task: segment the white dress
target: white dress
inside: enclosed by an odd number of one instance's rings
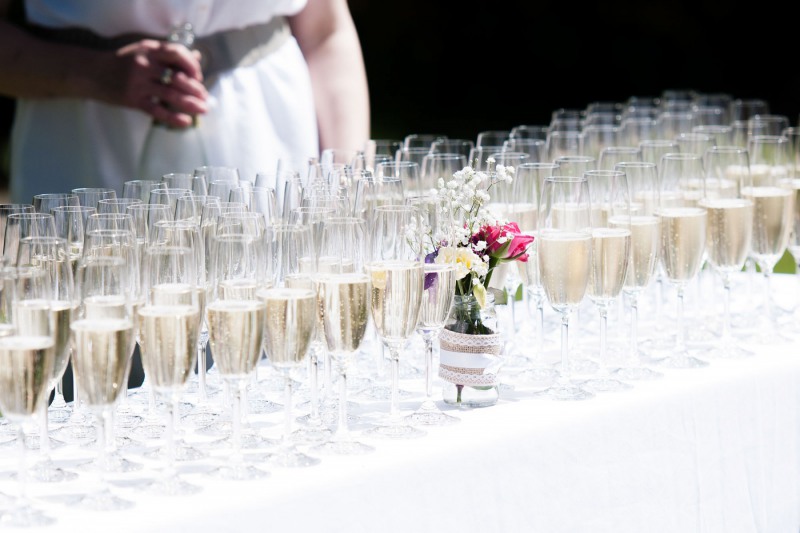
[[[239,167],[241,178],[254,180],[257,172],[274,172],[280,160],[283,169],[289,166],[302,171],[308,158],[318,156],[318,133],[310,79],[306,63],[294,38],[290,38],[282,46],[253,65],[221,73],[210,89],[209,110],[199,121],[208,164]],[[137,178],[139,160],[152,118],[139,111],[89,100],[67,99],[19,99],[17,104],[11,142],[11,201],[29,203],[36,193],[68,192],[75,187],[112,187],[121,195],[123,181]],[[198,37],[221,31],[269,21],[274,16],[295,14],[305,6],[305,0],[55,0],[26,0],[27,17],[33,23],[53,27],[83,27],[108,37],[132,32],[166,36],[174,23],[191,22]],[[192,169],[174,169],[186,173]]]

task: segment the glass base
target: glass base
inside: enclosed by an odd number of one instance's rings
[[[0,514],[0,526],[15,527],[32,527],[47,526],[55,523],[56,519],[39,510],[22,503],[15,503],[14,507]]]
[[[375,448],[357,441],[349,439],[336,439],[314,446],[309,450],[313,453],[327,455],[364,455],[375,451]]]
[[[162,495],[171,496],[178,496],[196,494],[204,490],[199,486],[190,483],[175,475],[169,477],[165,477],[155,481],[151,484],[146,486],[146,492]]]
[[[582,382],[581,386],[592,392],[618,392],[630,390],[634,387],[633,386],[617,379],[610,377],[598,377]]]
[[[51,407],[48,411],[48,417],[49,423],[54,425],[58,425],[66,423],[69,419],[73,411],[68,407],[66,406],[61,408],[55,408]]]
[[[588,400],[595,397],[594,393],[572,383],[565,384],[557,384],[550,388],[544,391],[548,397],[554,400],[565,401],[575,401]]]
[[[66,444],[75,444],[81,446],[88,445],[96,441],[97,436],[95,427],[91,426],[75,425],[66,425],[52,431],[50,436]]]
[[[498,386],[481,387],[465,386],[457,385],[449,382],[445,382],[442,387],[442,392],[443,400],[446,404],[457,406],[463,408],[477,408],[490,406],[497,403],[500,396]]]
[[[624,380],[653,380],[663,378],[663,373],[651,369],[646,367],[625,367],[623,368],[619,368],[612,373]]]
[[[253,414],[266,414],[283,411],[283,405],[276,403],[264,398],[248,398],[248,413]]]
[[[533,367],[525,370],[513,377],[514,382],[519,388],[532,389],[538,389],[542,390],[550,387],[557,378],[559,373],[553,368],[545,367]]]
[[[77,473],[65,470],[57,466],[51,460],[45,460],[37,463],[27,471],[29,478],[38,482],[51,483],[57,483],[74,480],[78,477]]]
[[[701,353],[702,356],[711,359],[742,359],[754,356],[754,352],[743,347],[731,344],[731,345],[711,347],[712,348]]]
[[[282,449],[268,457],[268,462],[273,465],[281,467],[294,468],[300,468],[314,466],[320,463],[320,459],[304,454],[293,447]]]
[[[390,422],[385,425],[375,426],[363,432],[365,436],[389,439],[408,439],[424,437],[427,433],[410,425],[402,423],[402,420],[395,423]]]
[[[359,391],[356,395],[360,398],[372,400],[391,400],[391,386],[378,384],[373,384],[373,385]],[[401,389],[397,391],[400,399],[406,399],[412,396],[412,394],[405,390]]]
[[[110,490],[106,489],[85,496],[78,501],[77,506],[83,509],[95,511],[111,511],[128,509],[134,506],[133,502],[114,495]]]
[[[142,464],[127,460],[117,453],[110,453],[102,457],[97,457],[89,463],[90,468],[100,472],[117,473],[124,473],[137,471],[142,469]]]
[[[227,480],[242,481],[268,478],[271,474],[268,472],[246,464],[242,463],[238,464],[228,465],[222,466],[212,471],[212,475]]]
[[[208,454],[196,448],[182,440],[175,443],[175,461],[182,462],[200,460],[208,457]],[[158,448],[144,455],[147,457],[153,459],[167,460],[169,451],[167,446],[159,446]]]
[[[701,368],[709,366],[709,363],[687,354],[673,354],[658,361],[657,364],[662,367],[676,369],[682,369]]]
[[[131,429],[138,426],[144,420],[142,416],[137,415],[133,414],[123,414],[117,413],[114,417],[114,424],[115,428],[126,429]]]
[[[181,422],[190,426],[196,429],[209,426],[216,422],[221,414],[210,409],[206,410],[198,410],[186,415],[181,418]]]
[[[415,412],[405,417],[405,422],[413,426],[415,425],[430,426],[445,426],[460,422],[460,419],[444,412],[439,409],[431,401],[431,405],[426,407],[425,404]]]
[[[308,426],[300,428],[291,433],[290,439],[292,442],[300,444],[307,444],[318,443],[329,440],[333,434],[331,430],[321,424],[318,426],[308,425]]]
[[[145,424],[137,426],[130,431],[130,435],[141,440],[161,440],[166,430],[164,425],[157,423],[145,423]]]

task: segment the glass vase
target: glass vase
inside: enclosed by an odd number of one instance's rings
[[[498,374],[503,363],[502,351],[503,345],[502,335],[498,328],[498,323],[493,294],[489,293],[482,308],[473,295],[455,295],[453,305],[444,329],[439,338],[440,348],[439,376],[444,382],[442,391],[444,403],[466,408],[492,406],[499,400],[499,379]]]

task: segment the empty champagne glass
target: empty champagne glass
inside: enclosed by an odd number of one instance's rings
[[[34,196],[32,205],[33,205],[35,211],[41,213],[50,213],[53,207],[71,205],[75,206],[79,205],[79,200],[77,195],[72,193],[42,193]]]
[[[582,302],[588,286],[591,269],[592,247],[591,234],[591,204],[587,177],[561,176],[545,177],[541,198],[538,237],[538,255],[540,279],[549,303],[555,311],[561,314],[561,362],[559,376],[555,384],[542,392],[555,400],[582,400],[592,398],[594,394],[573,383],[570,378],[569,351],[569,320],[572,313]]]
[[[78,196],[80,206],[92,207],[96,208],[99,200],[103,199],[116,198],[116,190],[110,188],[100,187],[85,187],[72,189],[72,193]]]

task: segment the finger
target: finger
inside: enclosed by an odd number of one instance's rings
[[[205,86],[198,80],[187,75],[180,71],[173,70],[170,76],[170,82],[165,84],[173,89],[195,97],[205,101],[208,97],[208,92]],[[165,67],[160,70],[158,75],[151,78],[156,81],[164,85],[165,73],[167,69],[171,69],[171,67]]]
[[[164,107],[157,97],[147,97],[142,103],[141,108],[156,120],[169,126],[181,128],[192,126],[192,118],[189,114],[177,112]]]
[[[171,66],[176,70],[182,71],[192,78],[202,82],[202,72],[199,59],[188,49],[182,45],[174,43],[163,43],[160,47],[150,52],[149,57],[152,62]]]
[[[151,95],[155,97],[160,101],[167,104],[177,112],[193,115],[206,113],[208,109],[205,99],[182,91],[173,86],[166,86],[159,83],[153,85],[151,91]]]

